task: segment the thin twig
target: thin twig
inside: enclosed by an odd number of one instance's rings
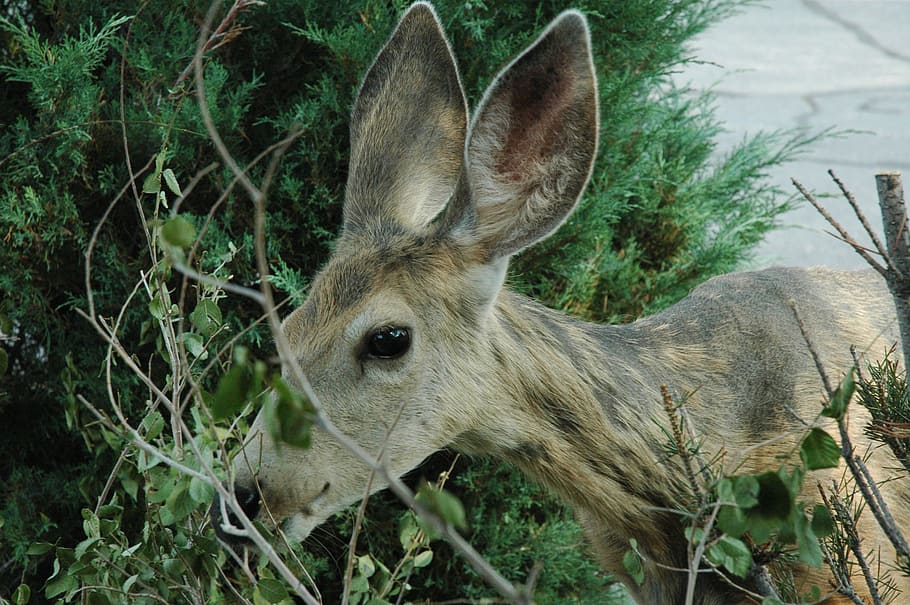
[[[864,247],[854,240],[846,230],[838,222],[806,188],[795,178],[791,178],[791,181],[806,200],[810,202],[832,227],[836,229],[846,243],[850,245],[868,264],[882,275],[886,276],[886,268],[881,265],[868,253]]]
[[[128,423],[124,417],[117,415],[120,424],[130,437],[131,442],[151,456],[158,459],[182,473],[214,486],[217,482],[213,478],[187,466],[175,460],[150,444]],[[113,431],[117,433],[117,425],[82,395],[77,393],[77,398],[100,422]]]
[[[245,175],[241,176],[240,169],[221,139],[208,111],[201,60],[196,60],[196,84],[203,121],[215,145],[228,167],[239,177],[255,207],[254,239],[262,294],[265,299],[264,309],[267,313],[283,366],[289,369],[315,410],[314,424],[351,452],[387,483],[391,491],[404,503],[415,510],[426,523],[449,541],[453,548],[460,552],[479,575],[492,587],[515,603],[521,605],[533,604],[532,598],[505,578],[487,561],[448,523],[444,521],[416,501],[414,495],[397,476],[393,474],[380,462],[332,423],[292,351],[290,344],[281,329],[268,278],[269,273],[265,251],[264,227],[266,192],[272,174],[285,147],[276,151],[266,173],[262,190],[254,186]],[[214,10],[210,10],[201,32],[206,32],[213,18]],[[202,47],[200,35],[200,43],[197,47],[197,59]]]
[[[249,179],[240,168],[229,151],[215,126],[209,109],[207,96],[205,90],[205,84],[202,61],[202,56],[206,51],[206,35],[210,29],[215,13],[219,6],[219,2],[213,2],[207,14],[201,29],[196,51],[192,64],[195,74],[197,100],[201,117],[211,140],[219,154],[229,168],[239,180],[255,204],[259,204],[263,194]],[[241,2],[238,0],[232,9]]]
[[[232,23],[239,15],[243,11],[252,6],[264,6],[266,2],[254,0],[235,0],[234,4],[228,11],[226,15],[204,43],[201,50],[197,49],[197,56],[207,53],[220,47],[234,36],[226,35],[235,30],[239,31],[244,28],[231,27]],[[196,61],[195,57],[184,69],[179,75],[171,87],[175,92],[181,84],[186,80],[190,73],[195,67]]]
[[[250,299],[260,304],[264,304],[264,299],[262,295],[259,291],[215,278],[209,275],[202,274],[174,258],[171,261],[172,265],[177,271],[190,278],[201,283],[204,283],[225,291],[233,293]]]
[[[366,508],[372,488],[373,482],[375,477],[375,473],[371,472],[368,478],[364,496],[358,509],[354,525],[349,542],[349,549],[343,581],[343,592],[341,605],[348,605],[350,598],[350,589],[353,576],[354,561],[356,557],[356,548],[357,542],[362,525]],[[394,572],[389,580],[394,579]]]
[[[844,195],[864,229],[872,241],[878,254],[884,259],[886,266],[890,268],[892,264],[886,248],[878,237],[877,233],[871,226],[864,212],[863,213],[853,194],[845,185],[841,179],[835,174],[833,170],[829,169],[828,173]]]
[[[670,421],[674,440],[676,443],[677,452],[683,461],[688,481],[693,494],[698,498],[700,506],[704,506],[706,497],[704,491],[699,484],[696,477],[687,443],[682,433],[681,426],[681,420],[677,414],[677,404],[673,399],[667,386],[663,384],[659,386],[665,411]]]
[[[690,558],[687,578],[686,595],[684,601],[685,605],[693,605],[698,572],[703,558],[705,549],[708,539],[712,532],[716,518],[721,506],[721,502],[717,502],[712,508],[711,512],[702,529],[702,536],[695,548],[694,555]]]
[[[873,605],[883,605],[882,599],[879,593],[876,581],[870,569],[860,545],[860,538],[851,514],[846,508],[842,500],[832,493],[831,503],[842,526],[845,530],[847,534],[847,543],[855,558],[862,572],[866,584],[870,591],[870,596],[873,600]]]
[[[795,301],[791,299],[787,302],[792,311],[801,334],[808,348],[819,375],[829,398],[834,395],[834,390],[829,379],[818,352],[814,345],[801,316],[799,312]]]
[[[865,501],[879,525],[896,549],[899,557],[904,556],[910,560],[910,548],[894,522],[888,506],[882,497],[876,483],[862,459],[856,453],[848,430],[845,414],[836,420],[840,439],[840,448],[841,456],[845,461],[850,472]],[[829,398],[833,397],[834,393],[817,351],[797,310],[795,303],[791,301],[790,305],[804,340],[810,352]],[[854,360],[857,354],[853,350]],[[869,590],[875,590],[871,585]]]

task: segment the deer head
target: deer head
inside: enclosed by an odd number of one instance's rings
[[[596,84],[586,20],[579,12],[565,11],[521,54],[499,73],[484,95],[469,126],[465,98],[453,54],[432,6],[417,2],[406,13],[365,77],[351,113],[351,158],[344,205],[344,225],[332,257],[313,282],[307,302],[284,320],[283,331],[330,420],[399,476],[419,465],[426,457],[480,426],[501,432],[509,440],[510,416],[494,367],[489,339],[510,256],[552,233],[572,211],[589,178],[596,149],[598,121]],[[237,492],[248,514],[282,522],[289,533],[301,539],[326,518],[364,496],[370,472],[357,458],[327,435],[315,428],[310,449],[275,444],[260,412],[234,465]],[[371,491],[386,487],[376,477]]]

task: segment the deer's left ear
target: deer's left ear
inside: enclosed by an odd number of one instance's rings
[[[566,11],[556,18],[534,43],[499,74],[486,92],[470,128],[466,145],[463,189],[455,203],[463,206],[456,221],[471,231],[471,239],[481,245],[489,260],[506,257],[548,236],[570,215],[588,181],[596,152],[598,133],[597,87],[590,46],[590,35],[585,17],[577,11]]]

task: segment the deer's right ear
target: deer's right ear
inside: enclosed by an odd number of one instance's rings
[[[436,14],[429,4],[420,2],[411,6],[366,75],[355,101],[350,123],[351,155],[344,210],[344,230],[356,230],[373,223],[392,222],[407,228],[420,228],[430,222],[450,199],[461,168],[467,121],[466,103],[453,55]]]

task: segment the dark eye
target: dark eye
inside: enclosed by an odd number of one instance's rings
[[[407,351],[410,345],[410,336],[409,331],[405,328],[386,326],[378,329],[369,336],[366,343],[366,352],[370,357],[385,359],[393,359],[401,356]]]

